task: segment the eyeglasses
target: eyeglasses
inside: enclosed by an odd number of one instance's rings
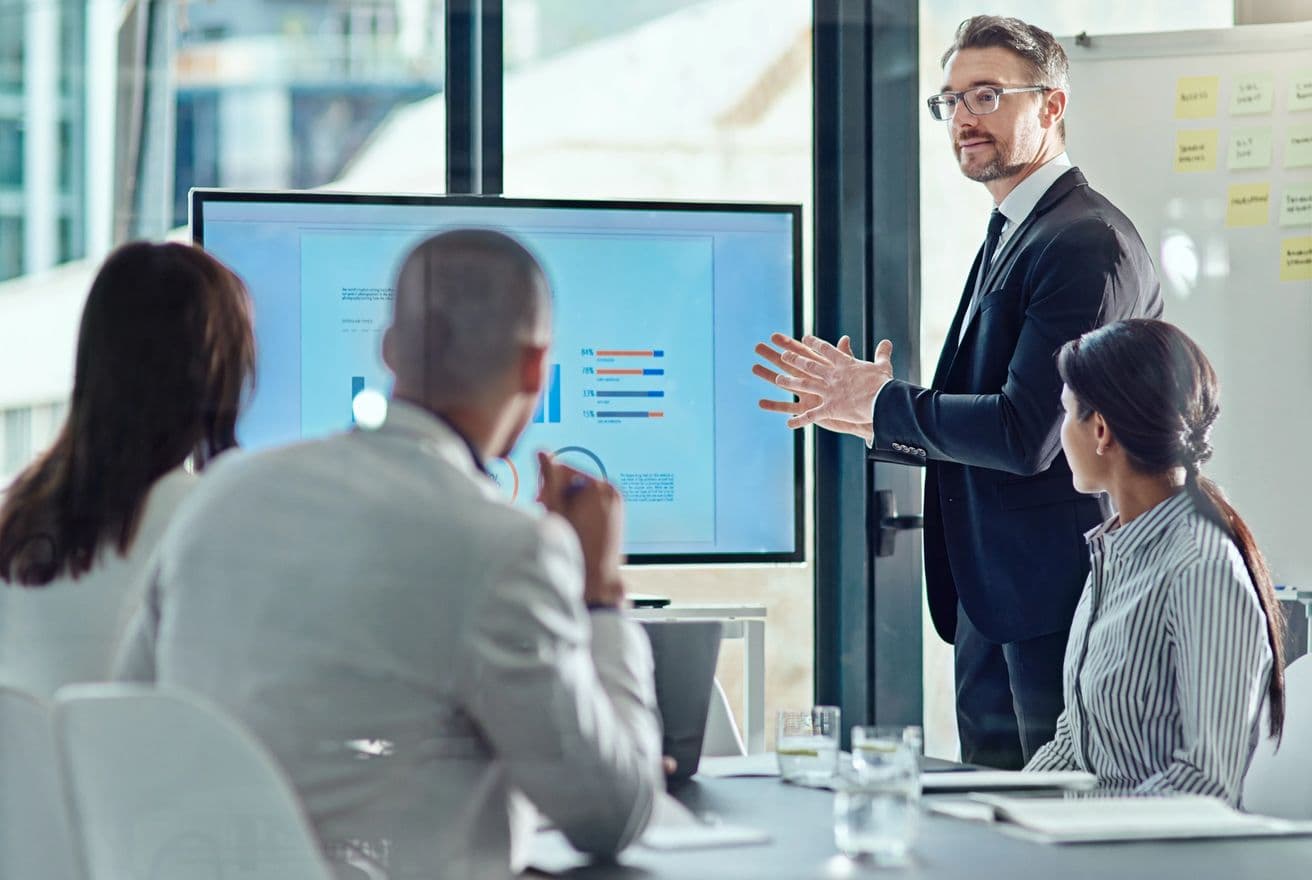
[[[927,99],[927,105],[932,117],[939,121],[949,121],[953,118],[959,101],[964,103],[966,108],[972,115],[979,116],[990,114],[998,109],[1001,96],[1007,94],[1050,91],[1050,87],[1035,85],[1022,87],[977,86],[967,90],[955,92],[947,91],[934,95]]]

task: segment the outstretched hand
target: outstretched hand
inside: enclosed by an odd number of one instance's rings
[[[892,344],[888,339],[879,342],[873,362],[862,361],[853,355],[849,336],[842,337],[836,346],[814,336],[806,336],[800,341],[777,332],[770,337],[777,350],[764,342],[755,347],[756,354],[777,368],[773,370],[758,364],[753,366],[753,374],[796,395],[796,401],[759,400],[761,409],[789,414],[788,427],[799,428],[811,423],[836,432],[852,434],[868,441],[873,437],[871,410],[876,393],[893,377],[891,361]]]

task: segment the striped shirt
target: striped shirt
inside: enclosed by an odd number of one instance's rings
[[[1223,530],[1198,512],[1189,493],[1181,491],[1119,528],[1116,516],[1087,534],[1092,560],[1091,572],[1075,613],[1064,663],[1065,710],[1058,719],[1055,737],[1034,755],[1026,770],[1078,769],[1096,774],[1102,786],[1150,792],[1187,792],[1214,795],[1237,804],[1247,766],[1259,736],[1259,721],[1272,667],[1264,614],[1239,550]]]

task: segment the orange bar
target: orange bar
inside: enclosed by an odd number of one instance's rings
[[[596,350],[596,357],[654,357],[654,350]]]
[[[643,375],[643,370],[639,369],[599,369],[596,370],[596,375]]]
[[[664,413],[660,411],[652,411],[648,413],[648,417],[653,418],[663,418]]]

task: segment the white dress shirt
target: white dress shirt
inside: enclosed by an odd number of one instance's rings
[[[1054,738],[1034,755],[1026,770],[1080,769],[1095,774],[1103,786],[1153,792],[1184,792],[1214,795],[1236,804],[1259,733],[1259,718],[1273,668],[1264,614],[1237,546],[1217,525],[1200,514],[1188,492],[1180,492],[1119,528],[1116,517],[1088,533],[1093,567],[1074,616],[1064,664],[1065,709],[1059,717]]]
[[[101,542],[93,567],[75,579],[65,573],[44,586],[30,587],[0,582],[0,683],[49,699],[60,686],[75,682],[104,681],[110,677],[116,646],[145,591],[149,560],[174,511],[199,479],[179,467],[158,479],[148,493],[133,540],[126,554],[120,554],[115,541]]]
[[[584,608],[581,557],[576,536],[564,519],[513,508],[479,469],[468,446],[450,427],[420,409],[393,401],[383,426],[221,463],[187,504],[160,546],[158,574],[120,667],[122,676],[185,687],[217,703],[248,726],[284,765],[330,858],[343,859],[347,847],[385,864],[388,878],[507,878],[522,868],[533,826],[524,795],[582,851],[612,854],[643,831],[662,781],[650,649],[640,628],[617,612],[589,612]]]
[[[1008,241],[1020,224],[1031,214],[1038,203],[1055,182],[1071,168],[1071,162],[1067,153],[1063,151],[1018,183],[996,208],[1006,219],[1001,231],[998,244],[993,253],[993,263],[1005,248]]]

